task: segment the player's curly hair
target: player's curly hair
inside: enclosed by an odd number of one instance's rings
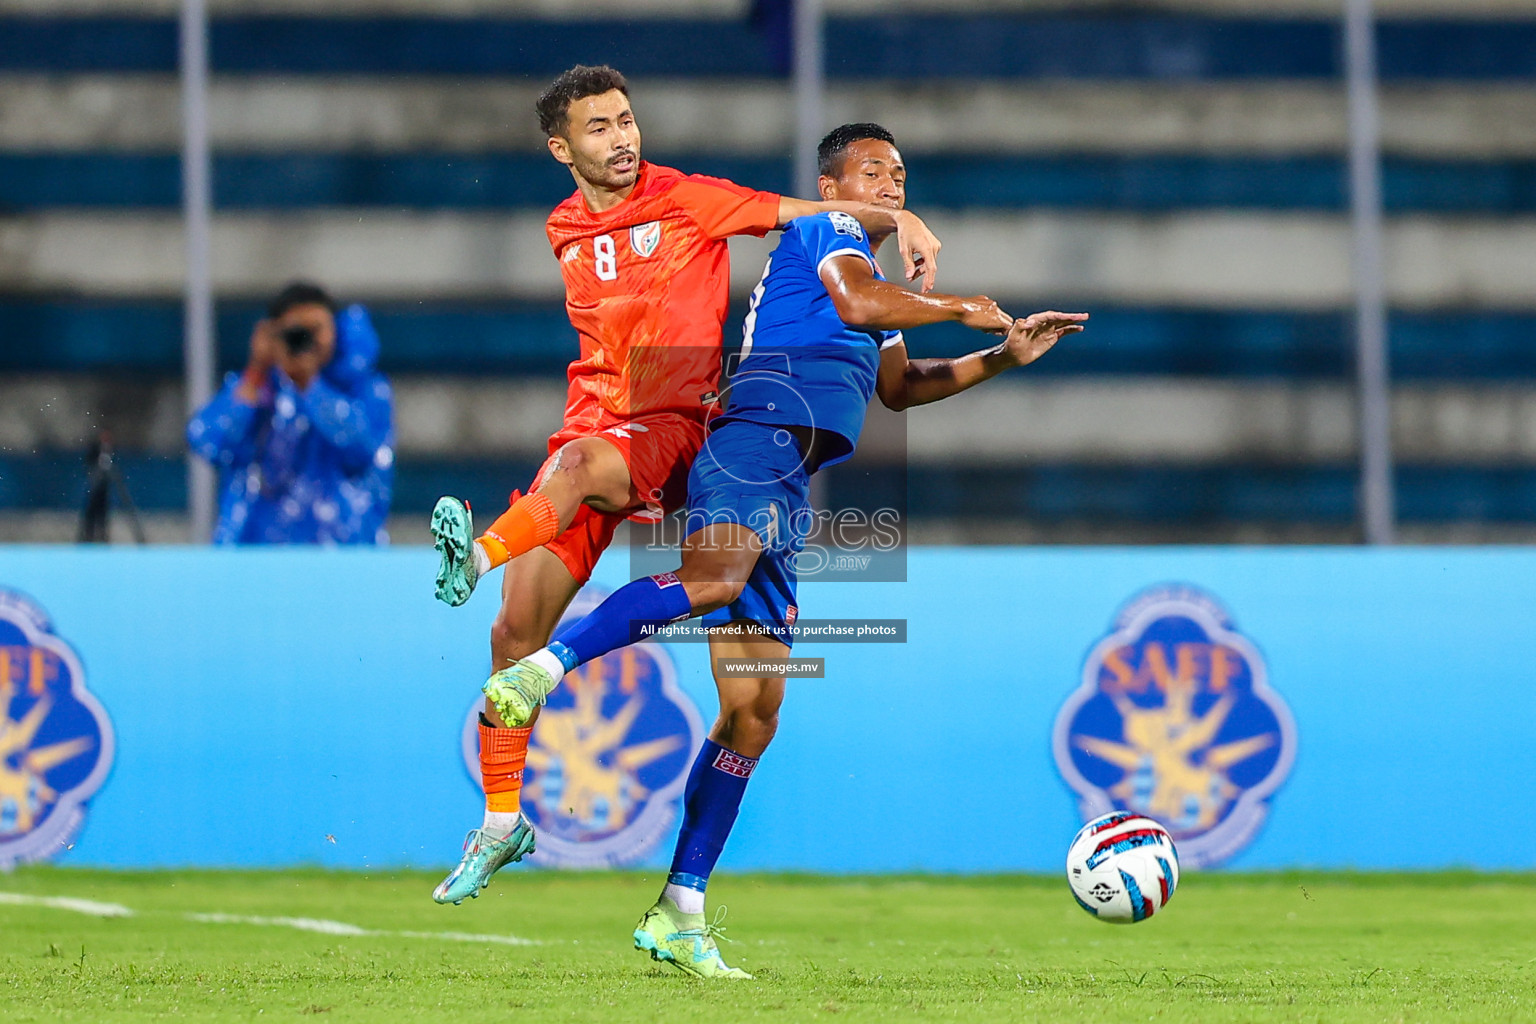
[[[539,96],[535,105],[541,128],[548,137],[564,133],[568,125],[570,104],[574,101],[616,90],[628,96],[627,82],[622,73],[607,65],[594,66],[576,65],[559,75]]]
[[[891,132],[879,124],[866,122],[845,124],[834,129],[823,138],[817,148],[818,172],[821,176],[836,178],[841,172],[843,161],[849,146],[856,142],[869,139],[895,144],[895,139]]]

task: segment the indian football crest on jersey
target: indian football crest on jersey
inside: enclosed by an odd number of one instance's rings
[[[1057,714],[1052,745],[1058,770],[1077,795],[1084,822],[1119,809],[1154,818],[1172,833],[1185,863],[1212,867],[1231,858],[1250,843],[1267,817],[1269,800],[1288,776],[1296,753],[1296,730],[1288,706],[1268,683],[1266,666],[1256,646],[1237,631],[1228,613],[1213,597],[1191,586],[1161,586],[1141,593],[1122,610],[1110,634],[1089,651],[1080,685]]]
[[[677,685],[674,662],[663,646],[646,642],[609,653],[569,673],[550,696],[533,729],[524,776],[522,811],[537,829],[537,850],[529,860],[540,865],[560,867],[619,867],[643,861],[672,830],[678,818],[680,800],[694,756],[702,744],[706,728],[696,707]],[[479,789],[478,718],[483,702],[477,699],[464,724],[462,746],[465,764]],[[588,586],[577,596],[563,622],[589,613],[607,594]]]
[[[0,870],[8,870],[19,863],[51,859],[70,849],[87,816],[88,802],[105,781],[113,761],[114,733],[104,708],[86,688],[83,668],[73,649],[55,633],[46,612],[23,594],[0,589]]]
[[[637,255],[643,258],[650,257],[658,248],[662,235],[662,226],[660,221],[652,221],[647,223],[634,226],[629,229],[629,238],[632,251]]]

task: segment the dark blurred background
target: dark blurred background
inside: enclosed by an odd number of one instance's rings
[[[1047,307],[1091,310],[1093,326],[1028,370],[907,417],[909,540],[923,542],[1352,542],[1360,538],[1341,4],[1324,0],[1175,0],[1136,2],[826,0],[824,126],[877,119],[895,131],[911,169],[911,202],[945,240],[944,289],[990,294],[1016,315]],[[258,0],[211,4],[213,256],[219,374],[240,368],[263,299],[291,277],[311,277],[373,310],[398,402],[394,540],[426,542],[425,515],[441,492],[496,507],[531,475],[562,409],[564,367],[576,350],[542,220],[572,190],[568,174],[547,157],[530,105],[545,80],[574,62],[609,62],[628,73],[649,159],[778,191],[792,188],[794,120],[788,4],[736,0]],[[73,541],[88,487],[86,452],[105,428],[150,541],[188,540],[182,349],[183,258],[176,5],[170,0],[0,0],[0,541]],[[1393,424],[1400,537],[1411,542],[1526,542],[1536,530],[1536,0],[1382,0],[1378,5]],[[931,327],[908,335],[913,354],[955,354],[976,346],[963,330]],[[738,300],[758,277],[768,245],[750,242],[734,250]],[[877,460],[828,482],[832,491],[892,485]]]

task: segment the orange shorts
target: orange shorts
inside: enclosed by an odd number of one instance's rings
[[[579,437],[599,437],[617,446],[630,472],[632,505],[622,512],[610,513],[580,505],[570,527],[545,546],[562,561],[579,584],[586,584],[601,554],[609,546],[618,524],[626,518],[655,519],[682,506],[686,499],[686,484],[691,467],[709,432],[704,418],[663,411],[624,420],[612,419],[593,424],[567,425],[549,439],[549,456],[534,479],[532,489],[537,488],[551,468],[560,447]]]

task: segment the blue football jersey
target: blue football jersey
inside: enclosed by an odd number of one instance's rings
[[[854,452],[875,385],[881,349],[902,339],[900,332],[858,329],[842,322],[819,274],[829,259],[852,255],[868,260],[877,278],[881,276],[864,229],[854,217],[841,213],[822,213],[794,219],[786,227],[753,294],[745,322],[742,353],[726,388],[726,412],[718,421],[743,420],[762,424],[808,426],[826,432],[821,466],[846,460]]]

